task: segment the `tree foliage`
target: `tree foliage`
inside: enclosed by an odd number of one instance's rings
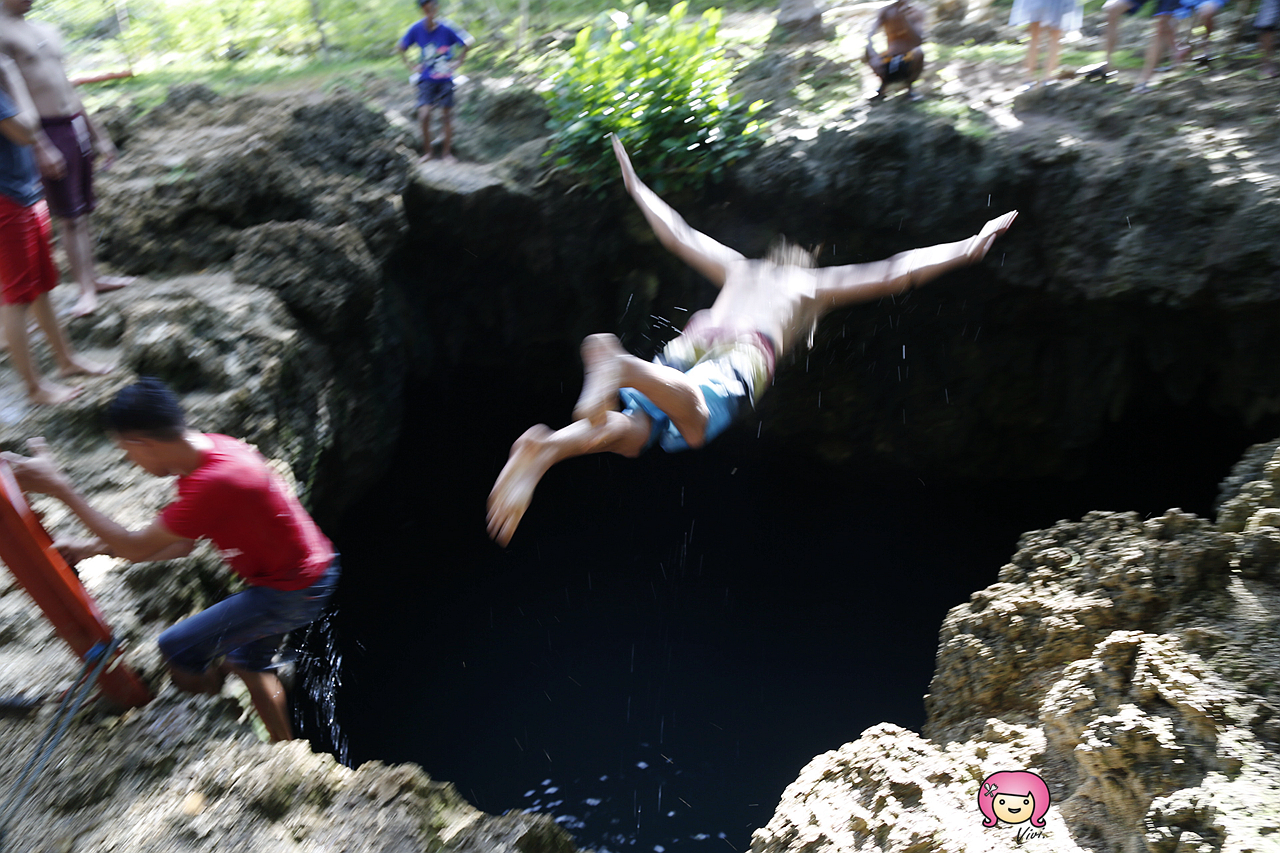
[[[168,0],[41,0],[31,12],[32,17],[52,21],[74,42],[117,40],[135,57],[182,55],[234,59],[263,54],[306,55],[317,53],[323,44],[354,56],[389,55],[394,42],[421,13],[411,0]]]
[[[580,31],[563,68],[555,78],[548,96],[555,162],[578,170],[592,189],[599,189],[615,179],[616,169],[606,136],[616,132],[633,156],[657,177],[648,182],[658,191],[697,187],[723,176],[725,167],[742,155],[754,140],[758,126],[752,117],[762,104],[758,102],[746,108],[729,88],[734,69],[716,35],[721,12],[711,8],[694,22],[685,20],[688,3],[680,2],[664,16],[652,15],[644,2],[627,13],[616,10],[601,14],[594,24]]]

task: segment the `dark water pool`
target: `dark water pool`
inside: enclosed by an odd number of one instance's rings
[[[826,470],[800,449],[739,429],[703,452],[629,460],[604,455],[565,463],[546,478],[510,548],[499,549],[484,534],[484,497],[522,425],[476,389],[441,399],[439,388],[420,388],[396,465],[334,531],[346,565],[334,627],[345,661],[336,704],[353,765],[372,759],[416,762],[487,812],[526,809],[551,814],[585,846],[603,850],[745,850],[752,830],[766,824],[784,788],[813,755],[836,748],[882,720],[919,729],[940,621],[947,609],[994,580],[1022,531],[1094,509],[1133,509],[1148,515],[1177,504],[1207,514],[1217,481],[1253,436],[1203,413],[1154,411],[1114,429],[1078,482],[959,483],[916,472]],[[492,417],[491,430],[461,428],[446,412]],[[547,404],[564,418],[573,404],[569,396]]]

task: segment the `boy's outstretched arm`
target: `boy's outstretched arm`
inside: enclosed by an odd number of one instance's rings
[[[638,178],[622,144],[616,135],[611,134],[613,149],[620,165],[625,186],[653,229],[660,242],[668,249],[705,276],[717,287],[723,286],[729,263],[743,259],[742,255],[690,227],[683,218],[663,201]]]
[[[927,282],[950,270],[979,261],[986,255],[995,239],[1006,231],[1017,217],[1016,209],[987,222],[978,234],[965,240],[907,251],[877,262],[817,269],[816,298],[830,308],[872,300],[899,293]]]

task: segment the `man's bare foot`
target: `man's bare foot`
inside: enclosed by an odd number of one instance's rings
[[[508,544],[531,502],[534,490],[553,462],[548,441],[554,432],[548,427],[540,424],[529,428],[512,446],[508,461],[500,473],[489,496],[487,504],[487,527],[490,537],[503,547]]]
[[[427,151],[420,156],[419,162],[426,162],[430,161],[434,159],[434,155],[431,151]]]
[[[607,412],[615,408],[618,392],[622,385],[624,360],[630,357],[613,334],[597,334],[586,337],[581,346],[581,353],[584,366],[584,385],[573,414],[575,420],[585,419],[597,426],[602,424]]]
[[[87,316],[93,313],[99,304],[96,290],[87,293],[83,292],[72,308],[68,313],[68,317],[75,318]]]
[[[95,282],[95,286],[96,292],[101,293],[109,292],[122,289],[134,283],[137,278],[130,276],[98,276]]]
[[[105,365],[74,355],[60,370],[59,375],[64,378],[78,375],[89,376],[102,376],[110,374],[114,369],[114,365]]]
[[[79,386],[64,386],[52,382],[42,381],[36,392],[30,395],[30,401],[36,405],[56,405],[70,401],[79,395],[84,389]]]

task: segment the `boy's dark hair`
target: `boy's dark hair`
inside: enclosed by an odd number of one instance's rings
[[[163,382],[153,377],[142,377],[137,382],[122,389],[108,406],[105,419],[107,430],[118,434],[137,433],[156,440],[172,441],[181,437],[186,429],[186,419],[177,398]]]

